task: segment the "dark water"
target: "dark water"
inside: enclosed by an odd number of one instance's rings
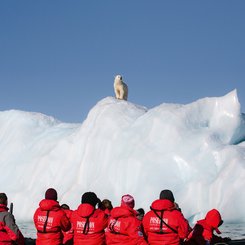
[[[36,230],[34,226],[33,222],[25,222],[23,223],[19,223],[17,224],[21,231],[24,236],[24,237],[31,238],[36,238]]]
[[[245,239],[245,223],[240,223],[238,224],[224,224],[219,228],[222,233],[221,236],[224,237],[229,237],[234,240],[237,239]]]
[[[239,239],[245,239],[245,223],[240,223],[238,224],[224,224],[219,228],[222,233],[220,236],[225,237],[229,237],[234,240]],[[19,223],[18,225],[22,232],[25,237],[36,238],[36,231],[33,223],[31,222],[27,223]]]

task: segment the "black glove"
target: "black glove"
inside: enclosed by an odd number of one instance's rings
[[[224,240],[222,241],[226,242],[231,241],[231,238],[230,237],[226,237],[222,239]]]

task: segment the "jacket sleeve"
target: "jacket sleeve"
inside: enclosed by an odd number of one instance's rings
[[[60,222],[61,230],[65,232],[71,229],[71,224],[69,219],[66,215],[66,213],[62,210],[59,211],[63,214],[61,214],[61,218]]]
[[[190,230],[190,226],[188,222],[184,217],[182,213],[178,211],[179,213],[179,221],[178,234],[181,239],[186,239],[188,237]]]
[[[108,224],[108,217],[103,211],[102,216],[102,221],[101,219],[102,226],[105,230]]]
[[[148,228],[149,220],[148,215],[149,217],[149,211],[148,214],[147,212],[143,218],[142,223],[143,227],[144,235],[147,239],[148,235]]]

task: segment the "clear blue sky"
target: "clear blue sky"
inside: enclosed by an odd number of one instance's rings
[[[209,0],[205,1],[191,0],[96,0],[65,0],[42,0],[38,1],[28,0],[1,0],[0,5],[0,111],[12,109],[39,112],[52,116],[64,122],[82,122],[91,108],[100,100],[108,96],[114,96],[113,85],[114,75],[121,74],[129,87],[129,101],[151,108],[165,102],[187,104],[204,97],[222,96],[236,88],[243,111],[245,111],[245,0]]]

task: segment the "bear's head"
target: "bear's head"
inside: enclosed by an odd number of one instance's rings
[[[120,75],[116,75],[115,77],[115,81],[122,81],[122,76]]]

